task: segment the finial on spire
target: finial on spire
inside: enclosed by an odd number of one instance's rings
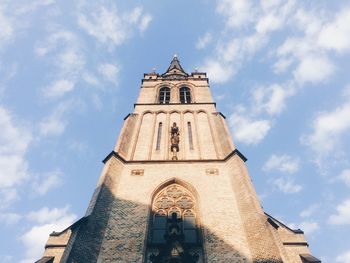
[[[173,58],[177,58],[178,57],[176,53],[173,55]]]

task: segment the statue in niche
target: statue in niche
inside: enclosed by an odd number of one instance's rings
[[[186,246],[184,246],[184,235],[182,231],[181,222],[182,224],[182,219],[177,218],[177,214],[172,212],[171,219],[167,219],[167,231],[164,237],[167,243],[160,248],[158,255],[151,254],[149,258],[152,263],[196,263],[199,259],[199,255],[195,253],[190,255]]]
[[[179,129],[176,123],[174,122],[171,128],[171,152],[173,153],[172,160],[178,160],[177,156],[177,152],[179,152],[179,148],[180,136]]]

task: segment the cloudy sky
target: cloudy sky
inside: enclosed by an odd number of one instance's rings
[[[289,0],[152,1],[74,0],[0,0],[0,244],[0,263],[32,263],[41,256],[48,234],[54,230],[59,231],[84,215],[102,167],[101,160],[112,150],[121,127],[123,118],[132,110],[138,94],[142,75],[154,68],[161,74],[165,71],[172,57],[176,53],[186,71],[191,73],[196,68],[208,72],[212,91],[219,110],[226,116],[238,149],[248,157],[248,167],[265,211],[292,227],[304,230],[314,255],[329,263],[350,263],[350,75],[350,5],[347,1],[307,0],[303,1]]]

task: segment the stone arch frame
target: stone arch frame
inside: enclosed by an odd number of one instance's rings
[[[142,118],[147,114],[152,114],[155,112],[148,110],[147,109],[146,111],[142,112],[142,116],[141,114]]]
[[[188,109],[187,109],[183,111],[182,112],[183,115],[189,113],[194,114],[195,112],[195,111]]]
[[[196,205],[194,210],[196,215],[196,224],[198,236],[199,241],[201,245],[202,257],[202,262],[207,262],[207,259],[205,247],[205,240],[204,236],[205,234],[205,230],[201,222],[202,215],[201,214],[200,204],[201,204],[198,192],[191,184],[185,181],[175,177],[173,177],[163,182],[156,187],[153,191],[149,193],[150,198],[149,199],[147,224],[146,228],[143,253],[143,263],[148,262],[147,259],[148,242],[150,238],[150,234],[152,227],[153,219],[154,215],[154,211],[152,211],[152,206],[155,199],[160,192],[169,186],[173,184],[177,184],[181,186],[191,193],[193,196],[197,205]]]
[[[185,82],[182,82],[176,85],[177,92],[176,97],[177,102],[180,103],[180,90],[182,87],[186,87],[190,89],[191,99],[191,103],[195,103],[196,102],[195,98],[196,98],[195,94],[194,89],[195,86],[193,84]]]
[[[159,95],[160,89],[166,87],[170,89],[170,103],[172,103],[174,96],[178,97],[177,96],[174,91],[175,87],[176,88],[172,83],[168,82],[164,82],[155,86],[155,93],[156,91],[154,98],[155,96],[155,100],[154,103],[159,104]]]
[[[170,115],[175,113],[180,114],[181,114],[181,111],[177,110],[173,110],[169,111],[169,113]]]
[[[161,104],[169,104],[171,102],[172,96],[172,91],[170,86],[168,85],[163,85],[165,84],[161,85],[158,89],[156,96],[156,103]],[[169,93],[169,102],[167,103],[160,103],[160,93],[162,89],[168,89]]]
[[[200,109],[202,110],[197,110],[196,112],[197,114],[202,113],[204,113],[208,115],[208,112],[206,110]]]

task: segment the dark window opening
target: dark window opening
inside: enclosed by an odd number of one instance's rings
[[[191,150],[195,149],[193,148],[193,144],[192,129],[191,124],[190,122],[186,123],[188,124],[188,130],[189,146],[190,150]]]
[[[169,104],[170,100],[170,88],[166,87],[164,87],[160,89],[159,94],[159,103],[162,104]]]
[[[162,122],[160,122],[158,127],[157,140],[156,146],[156,150],[160,150],[161,137],[162,127]]]
[[[184,87],[180,88],[180,102],[183,103],[191,103],[191,96],[190,89],[187,87]]]

